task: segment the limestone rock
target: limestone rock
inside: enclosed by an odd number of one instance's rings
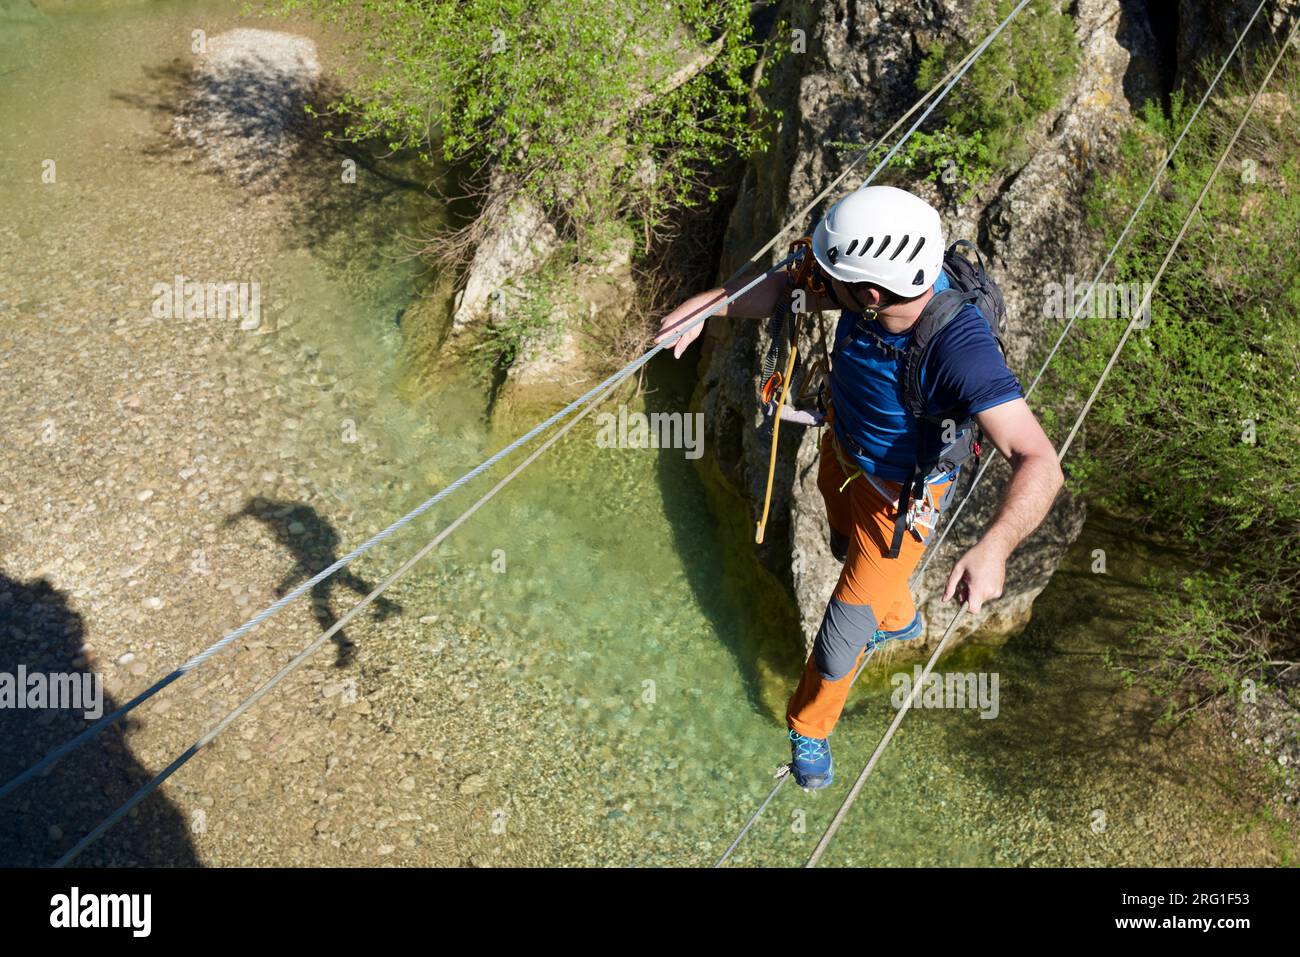
[[[583,330],[593,323],[616,326],[625,322],[634,291],[630,242],[614,244],[598,261],[573,267],[566,278],[563,293],[555,309],[550,326],[525,341],[497,396],[497,404],[511,411],[511,419],[545,409],[549,411],[583,393],[603,375],[596,359],[601,359],[598,348],[586,347]]]
[[[452,335],[461,334],[476,322],[501,315],[517,303],[517,297],[513,294],[514,284],[538,268],[560,245],[558,234],[539,206],[526,196],[505,196],[494,183],[480,218],[486,225],[486,235],[477,245],[462,287],[457,293],[451,326]]]

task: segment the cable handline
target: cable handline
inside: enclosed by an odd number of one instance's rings
[[[1092,407],[1104,383],[1114,366],[1123,347],[1145,311],[1149,309],[1154,292],[1191,224],[1192,219],[1196,216],[1264,91],[1270,82],[1287,49],[1295,39],[1300,23],[1297,19],[1246,110],[1207,180],[1145,292],[1141,304],[1128,323],[1116,347],[1060,450],[1058,458],[1063,457],[1070,447],[1084,419]]]
[[[408,516],[392,525],[369,542],[363,545],[287,595],[241,627],[197,656],[157,684],[99,722],[0,788],[0,799],[36,774],[51,766],[68,753],[85,743],[102,730],[175,680],[207,660],[238,637],[270,616],[316,583],[324,579],[375,544],[404,524],[435,502],[431,500]],[[610,382],[610,389],[655,354],[707,319],[724,306],[739,298],[764,279],[791,261],[792,257],[787,257],[783,261],[772,267],[721,302],[712,307],[711,311],[683,326],[671,339],[651,349],[643,356],[612,376],[603,383],[543,423],[489,460],[478,467],[479,472],[484,470],[500,458],[561,418],[606,384]],[[179,757],[153,780],[141,790],[59,861],[60,866],[72,860],[87,846],[114,825],[125,814],[197,753],[210,739],[202,739]],[[940,96],[915,123],[869,176],[864,185],[869,184],[888,161],[955,84],[988,44],[1029,0],[1023,0],[1020,4],[959,66],[950,71],[948,83]],[[540,447],[514,472],[507,479],[511,478],[529,464],[592,408],[594,402],[567,426]],[[337,630],[375,595],[409,567],[414,564],[414,560],[401,568],[372,594],[360,602],[338,622],[333,630]],[[787,223],[776,236],[737,271],[737,276],[774,245],[782,233],[789,229],[792,223]],[[866,156],[877,147],[873,147],[859,155],[832,185],[813,202],[813,207]],[[320,635],[299,657],[303,660],[328,637],[333,631]],[[892,132],[931,94],[927,94],[890,128]],[[444,496],[469,479],[467,475],[438,494]],[[277,676],[263,689],[259,689],[259,694],[269,691],[283,674]],[[216,727],[211,736],[215,736],[225,727],[224,723]],[[290,666],[296,667],[295,663],[291,661]],[[421,552],[415,560],[423,556]]]
[[[153,688],[93,727],[87,740],[100,730],[106,722],[110,723],[173,681],[203,664],[221,650],[268,618],[309,589],[359,557],[458,489],[537,436],[587,403],[580,413],[529,455],[526,459],[418,553],[406,562],[383,583],[349,611],[338,623],[321,635],[301,653],[175,761],[156,778],[85,838],[57,863],[64,864],[73,859],[95,840],[115,824],[138,803],[199,751],[213,740],[250,707],[267,694],[285,677],[294,670],[327,639],[418,562],[473,514],[556,442],[566,434],[594,408],[611,395],[620,383],[647,362],[656,354],[679,339],[686,332],[705,321],[723,307],[739,298],[760,282],[790,261],[789,257],[776,265],[738,291],[712,307],[710,311],[693,320],[678,331],[671,340],[657,345],[572,403],[461,477],[411,512],[368,540],[352,552],[275,603],[267,609],[209,648],[188,660],[183,665]],[[1190,225],[1190,221],[1199,208],[1238,137],[1263,90],[1261,86],[1234,134],[1228,148],[1220,159],[1164,261],[1133,320],[1126,329],[1091,395],[1059,453],[1058,458],[1065,455],[1078,430],[1093,404],[1142,312],[1148,307],[1154,286],[1162,276]],[[865,780],[916,696],[918,689],[914,688],[912,695],[895,720],[837,817],[809,864],[814,864],[848,810]],[[892,159],[906,140],[923,122],[944,97],[940,96],[922,115],[872,172],[864,185],[869,184]],[[1003,22],[971,55],[965,66],[949,83],[943,92],[945,96],[992,40],[1012,18],[1027,4],[1028,0],[1022,1]],[[927,676],[949,638],[956,623],[965,609],[955,614],[922,677]],[[1,798],[38,769],[30,769],[27,773],[8,783],[0,791]],[[1282,55],[1281,51],[1265,79],[1265,85],[1270,81]],[[56,756],[45,767],[58,761]],[[605,389],[603,394],[595,396],[601,389]]]
[[[618,383],[629,376],[660,351],[678,340],[688,331],[703,322],[793,260],[792,254],[714,305],[706,312],[683,326],[669,339],[655,346],[598,385],[432,497],[332,565],[301,585],[210,647],[192,658],[175,671],[138,696],[59,748],[0,788],[2,798],[35,775],[47,769],[166,686],[198,667],[235,640],[272,615],[313,586],[348,564],[501,459],[565,417],[605,388],[607,396]],[[868,185],[879,173],[969,69],[979,56],[1029,1],[1022,0],[1005,19],[950,73],[940,94],[925,110],[869,175],[863,185]],[[200,740],[100,826],[63,858],[60,863],[70,860],[92,841],[113,826],[117,820],[193,756],[207,742]],[[532,454],[513,472],[443,534],[448,534],[501,487],[535,459],[594,406],[594,400],[568,426]],[[335,631],[375,595],[377,591],[352,608],[336,625]],[[927,92],[890,130],[896,129],[931,94]],[[394,581],[418,560],[419,555],[387,580],[381,588]],[[332,631],[319,637],[301,656],[303,661]],[[258,695],[270,690],[286,672],[281,672]],[[750,262],[772,246],[779,237],[779,233]],[[856,159],[836,182],[840,181],[857,164]],[[215,730],[214,736],[224,728],[224,723]]]
[[[308,645],[297,655],[152,779],[143,786],[52,865],[63,868],[114,826],[138,804],[214,740],[229,726],[303,663],[329,639],[362,610],[437,547],[476,512],[612,394],[619,387],[616,381],[546,440],[472,505]]]
[[[1067,437],[1057,452],[1058,462],[1064,458],[1128,339],[1150,302],[1155,289],[1186,234],[1261,97],[1270,82],[1288,47],[1292,45],[1300,25],[1298,18],[1293,24],[1287,36],[1195,201],[1188,213],[1144,295],[1141,308],[1135,311],[1099,377],[1088,400],[1077,417]],[[951,620],[943,637],[927,664],[924,672],[834,817],[805,865],[812,868],[816,865],[848,813],[879,758],[916,697],[920,687],[944,648],[955,625],[967,608],[964,603]]]
[[[215,643],[191,658],[158,682],[59,747],[0,787],[0,800],[30,779],[50,768],[169,685],[201,666],[226,647],[275,614],[287,604],[350,563],[426,512],[432,507],[592,399],[603,391],[619,384],[691,329],[700,324],[792,261],[793,256],[789,255],[734,293],[711,306],[709,310],[686,324],[670,339],[655,346],[484,461],[328,567],[297,587]]]
[[[1051,362],[1083,311],[1083,303],[1091,301],[1096,287],[1143,208],[1170,164],[1192,125],[1199,115],[1268,0],[1261,0],[1175,141],[1157,168],[1150,184],[1089,285],[1087,294],[1077,304],[1073,314],[1057,338],[1025,393],[1026,400],[1034,392]],[[927,550],[914,578],[919,579],[948,536],[976,487],[999,454],[997,447],[991,447],[989,457],[984,461],[950,517],[944,523],[937,540]]]

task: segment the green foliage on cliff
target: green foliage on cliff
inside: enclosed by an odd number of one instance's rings
[[[1077,70],[1079,53],[1072,17],[1048,0],[1032,0],[983,53],[936,111],[943,118],[938,129],[916,133],[894,159],[893,166],[926,171],[929,179],[958,186],[967,193],[994,174],[1022,162],[1029,153],[1025,135],[1037,119],[1059,102]],[[922,93],[935,86],[974,46],[958,50],[937,41],[928,48],[915,84]],[[981,40],[1014,9],[1013,0],[979,0],[971,16],[969,32]]]
[[[522,190],[574,233],[618,217],[654,225],[670,207],[712,197],[702,173],[729,157],[747,154],[760,144],[746,75],[756,60],[747,0],[513,0],[285,0],[287,7],[306,6],[343,25],[358,46],[364,66],[333,110],[346,119],[347,137],[383,139],[393,147],[428,151],[470,172],[470,179],[482,188],[492,172],[494,187]]]
[[[1149,327],[1135,330],[1089,417],[1086,445],[1070,453],[1067,469],[1093,496],[1137,514],[1193,543],[1204,562],[1203,572],[1185,578],[1177,595],[1164,594],[1151,623],[1161,667],[1152,675],[1180,694],[1233,689],[1245,677],[1259,678],[1300,654],[1300,290],[1300,132],[1295,105],[1300,99],[1300,73],[1294,67],[1278,76],[1262,99],[1153,296]],[[1149,284],[1263,74],[1229,84],[1199,118],[1115,262],[1113,280]],[[1108,243],[1118,232],[1193,109],[1176,95],[1168,115],[1150,104],[1122,144],[1118,163],[1095,183],[1089,201],[1092,220]],[[1075,416],[1129,320],[1092,318],[1086,309],[1071,340],[1055,360],[1041,407],[1057,408],[1056,439]]]

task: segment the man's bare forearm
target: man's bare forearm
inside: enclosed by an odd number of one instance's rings
[[[1024,539],[1035,530],[1047,515],[1063,483],[1063,474],[1055,455],[1021,456],[1012,461],[1012,477],[994,520],[986,531],[979,544],[995,551],[1005,560]]]
[[[766,278],[733,302],[726,305],[717,311],[716,315],[743,318],[762,318],[771,315],[785,287],[785,275],[778,272]],[[687,301],[692,310],[707,311],[716,304],[744,286],[753,277],[747,277],[733,283],[730,287],[722,286],[698,294]]]

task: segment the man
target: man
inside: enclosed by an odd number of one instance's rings
[[[930,475],[911,535],[904,535],[896,559],[889,556],[901,492],[917,464],[933,462],[944,439],[935,425],[907,411],[899,361],[926,304],[950,283],[943,270],[944,238],[938,211],[917,196],[893,187],[873,186],[858,191],[834,205],[814,230],[812,248],[824,294],[810,296],[809,311],[840,309],[831,356],[829,425],[822,440],[818,482],[828,513],[832,551],[844,564],[799,685],[790,700],[787,717],[795,781],[810,791],[828,786],[835,776],[828,738],[843,709],[854,672],[871,641],[917,638],[924,628],[907,583],[956,484],[956,473]],[[971,418],[1011,465],[1012,477],[996,516],[979,541],[952,567],[944,599],[967,602],[972,614],[1002,593],[1007,557],[1043,520],[1064,480],[1054,450],[1023,397],[1019,382],[1007,367],[988,323],[973,304],[968,304],[940,331],[926,355],[920,378],[927,419],[961,423]],[[769,316],[786,290],[786,277],[778,271],[717,314],[760,319]],[[691,297],[661,321],[660,342],[731,294],[723,286]],[[678,358],[703,329],[702,323],[684,334],[673,349]]]

